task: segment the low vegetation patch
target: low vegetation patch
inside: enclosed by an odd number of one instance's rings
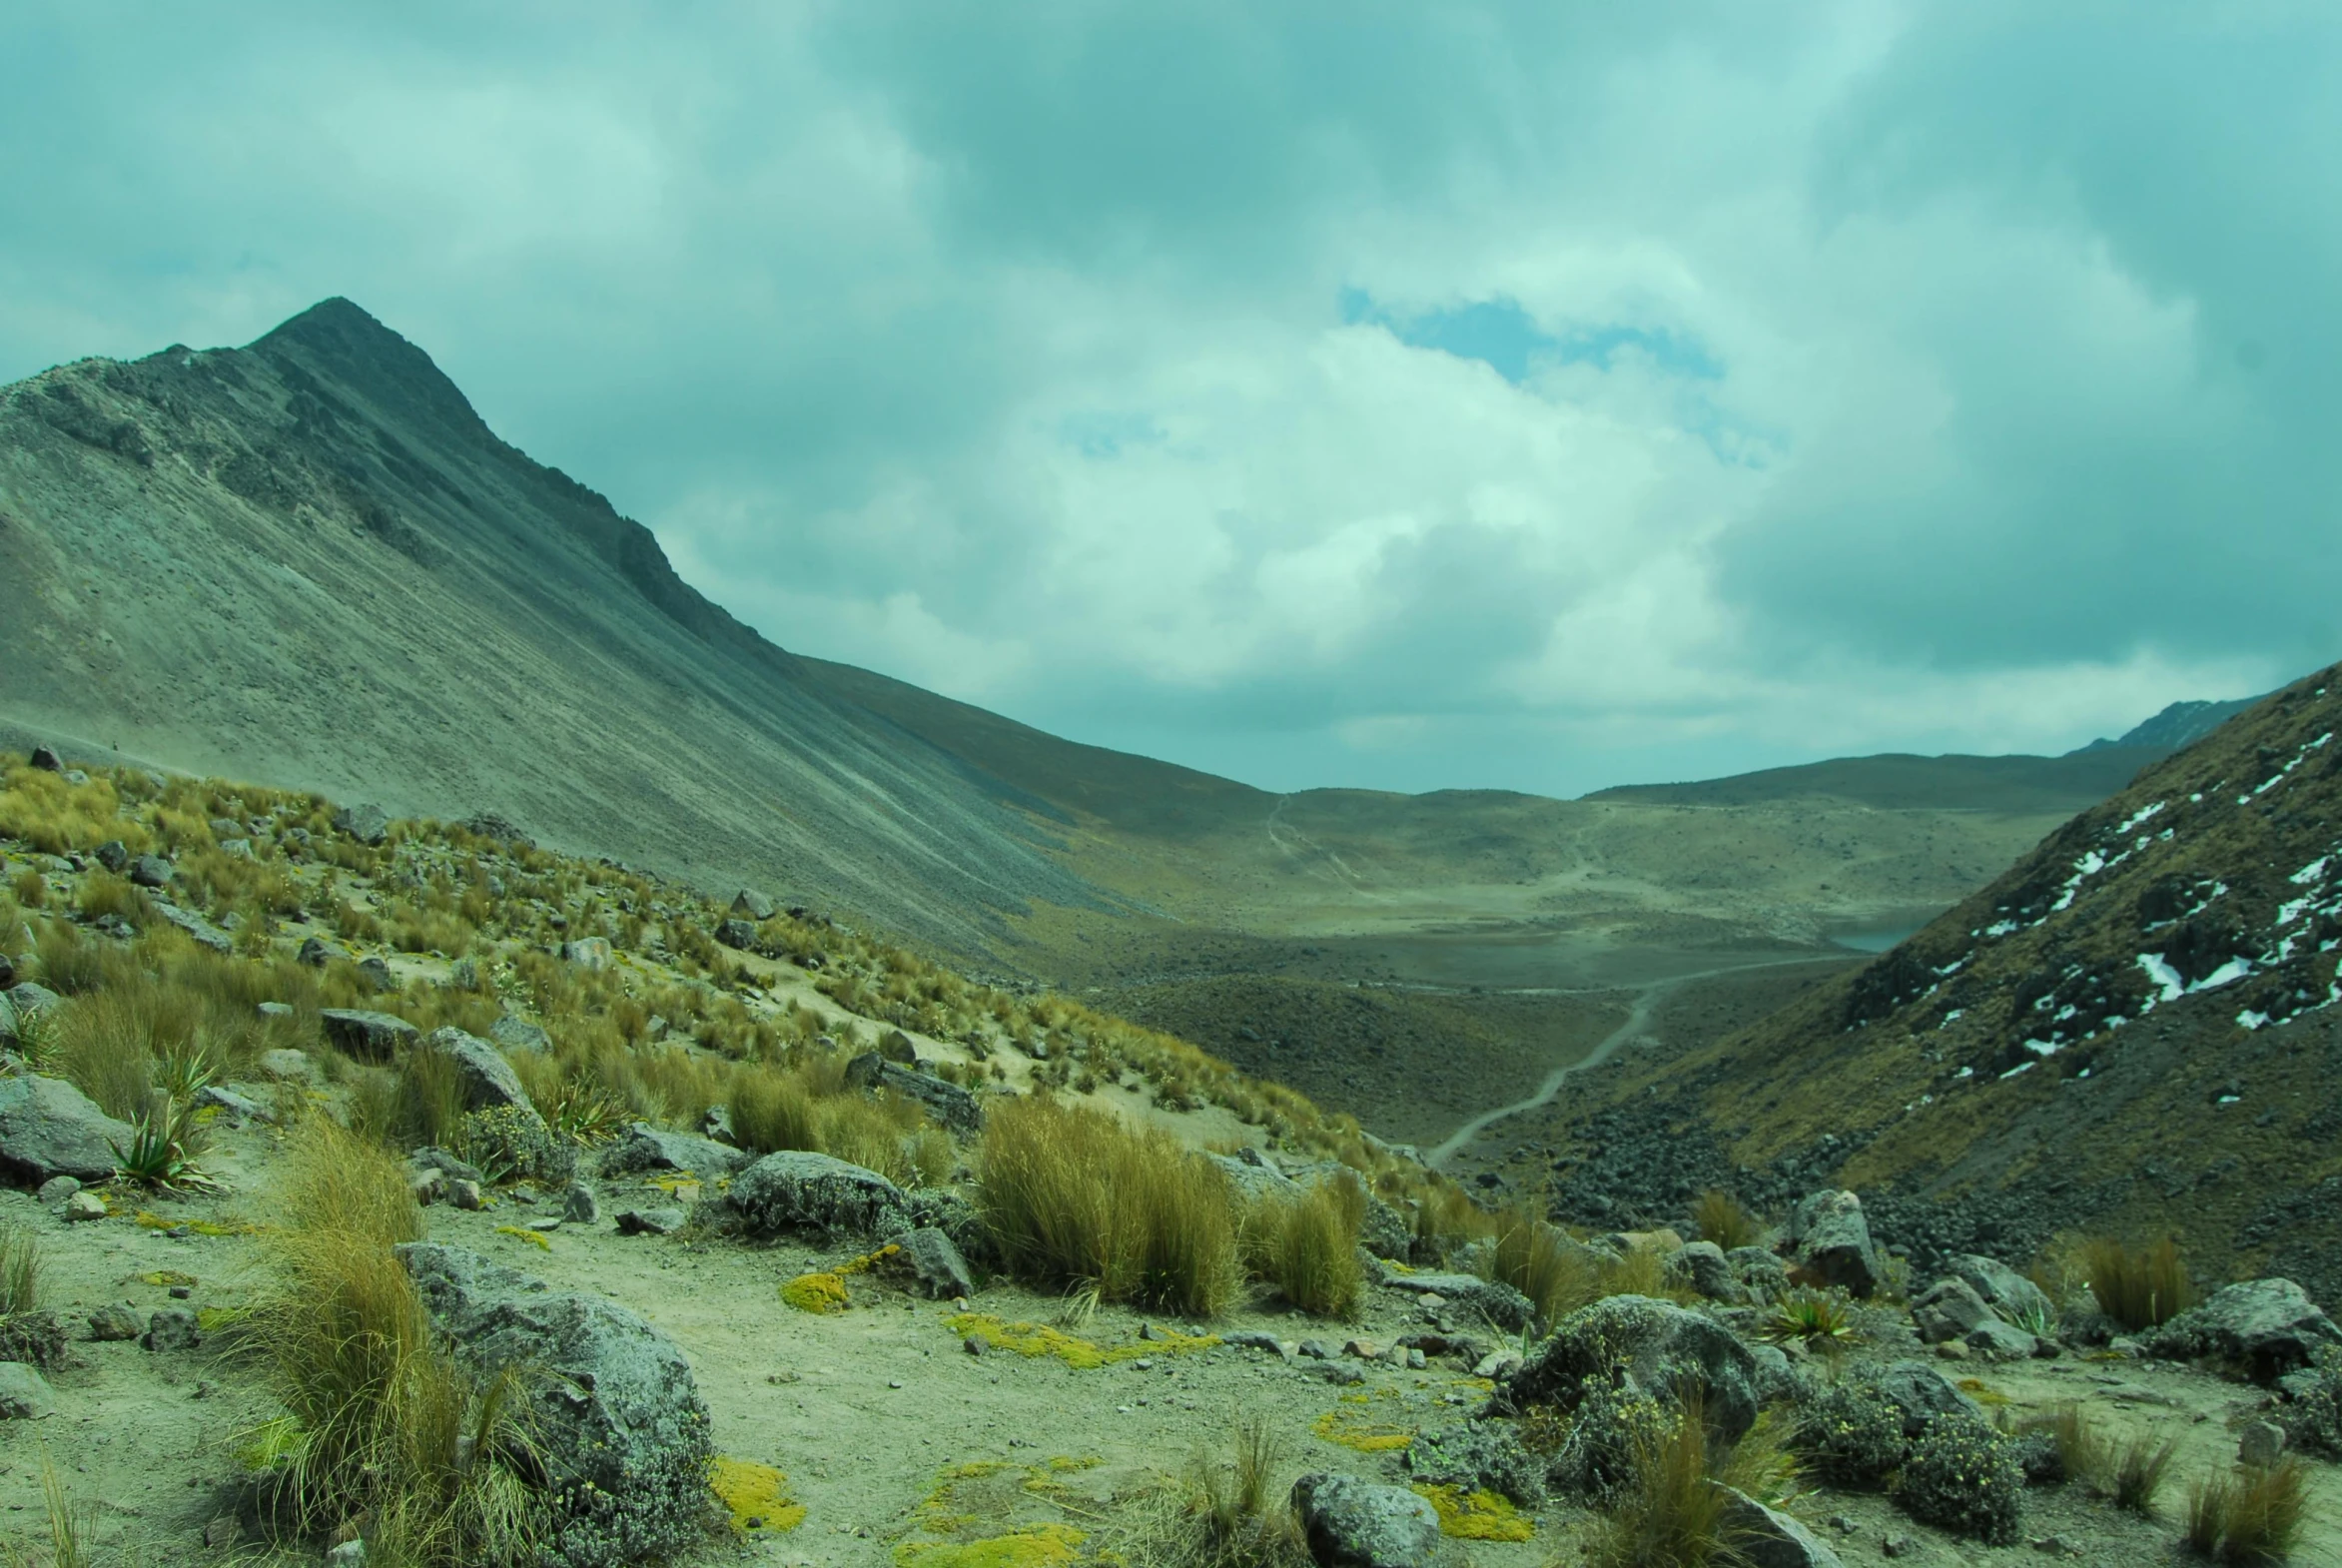
[[[2224,1563],[2261,1564],[2284,1561],[2299,1544],[2307,1523],[2307,1470],[2301,1461],[2288,1455],[2269,1467],[2240,1466],[2230,1474],[2202,1477],[2190,1490],[2185,1528],[2185,1542],[2198,1554]]]
[[[2198,1295],[2187,1266],[2175,1243],[2167,1238],[2139,1249],[2105,1238],[2084,1243],[2082,1265],[2092,1297],[2100,1311],[2128,1330],[2137,1331],[2157,1326],[2197,1303]]]

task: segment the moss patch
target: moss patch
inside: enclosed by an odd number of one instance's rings
[[[1378,1418],[1373,1407],[1379,1397],[1387,1397],[1387,1392],[1343,1394],[1340,1403],[1325,1412],[1312,1425],[1312,1432],[1321,1439],[1365,1453],[1391,1452],[1405,1448],[1417,1433],[1413,1425],[1399,1425]]]
[[[1504,1497],[1486,1489],[1467,1492],[1455,1485],[1417,1485],[1411,1489],[1431,1502],[1437,1512],[1442,1534],[1459,1539],[1520,1542],[1529,1540],[1533,1534],[1533,1522]]]
[[[144,1283],[156,1287],[187,1286],[192,1287],[199,1282],[197,1276],[179,1270],[159,1269],[142,1273],[137,1277]]]
[[[709,1483],[728,1511],[735,1531],[780,1533],[796,1529],[804,1520],[807,1509],[788,1495],[786,1475],[771,1465],[718,1455],[712,1462]]]
[[[496,1233],[509,1236],[531,1244],[549,1252],[551,1248],[550,1239],[542,1232],[518,1226],[506,1224],[495,1226]]]
[[[993,1314],[959,1313],[947,1319],[947,1326],[965,1338],[973,1336],[994,1349],[1010,1350],[1027,1357],[1054,1356],[1079,1369],[1090,1369],[1149,1356],[1193,1353],[1222,1343],[1216,1335],[1189,1335],[1157,1327],[1158,1338],[1107,1346],[1046,1326],[1025,1321],[1007,1322]]]
[[[1050,1521],[1003,1535],[966,1542],[903,1542],[894,1549],[894,1560],[902,1568],[1058,1568],[1078,1562],[1078,1553],[1087,1538],[1083,1530]]]
[[[823,1315],[842,1310],[850,1304],[850,1295],[846,1282],[848,1276],[864,1272],[901,1250],[898,1245],[891,1243],[834,1269],[799,1275],[783,1284],[780,1291],[783,1302],[797,1310]]]

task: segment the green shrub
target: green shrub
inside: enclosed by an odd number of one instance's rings
[[[523,1180],[552,1186],[566,1183],[575,1173],[576,1159],[573,1145],[555,1139],[540,1118],[514,1106],[498,1106],[464,1113],[458,1124],[453,1151],[492,1182]]]
[[[2299,1543],[2305,1528],[2307,1504],[2306,1469],[2300,1460],[2288,1455],[2269,1468],[2239,1466],[2232,1474],[2202,1477],[2191,1487],[2185,1531],[2186,1543],[2199,1554],[2229,1563],[2258,1564],[2283,1561]]]
[[[2134,1249],[2114,1240],[2098,1239],[2084,1244],[2082,1260],[2090,1291],[2099,1310],[2130,1331],[2155,1327],[2196,1304],[2198,1297],[2188,1269],[2174,1242],[2167,1238],[2142,1249]]]
[[[1822,1386],[1803,1402],[1789,1438],[1790,1446],[1816,1474],[1844,1484],[1875,1487],[1883,1484],[1903,1463],[1909,1450],[1902,1409],[1871,1383],[1857,1382]]]
[[[1896,1502],[1915,1519],[1959,1534],[1971,1536],[1990,1544],[2011,1544],[2016,1538],[2024,1488],[2023,1472],[2008,1438],[1975,1417],[1956,1411],[1936,1415],[1911,1447],[1892,1487]]]
[[[1008,1101],[991,1112],[978,1160],[978,1210],[1011,1270],[1049,1286],[1093,1284],[1104,1301],[1128,1299],[1201,1316],[1215,1315],[1231,1300],[1239,1277],[1233,1203],[1221,1173],[1163,1132],[1133,1130],[1102,1111],[1065,1107],[1042,1095]]]

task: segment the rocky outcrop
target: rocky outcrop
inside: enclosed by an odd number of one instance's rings
[[[651,1172],[687,1173],[710,1180],[735,1173],[747,1165],[753,1157],[738,1149],[691,1135],[667,1132],[639,1122],[630,1125],[626,1134],[603,1155],[598,1170],[605,1176]]]
[[[508,1107],[538,1115],[513,1068],[501,1052],[488,1042],[453,1027],[441,1027],[422,1040],[419,1049],[448,1061],[462,1087],[466,1109],[477,1110]]]
[[[2200,1305],[2174,1317],[2142,1338],[2149,1354],[2176,1359],[2211,1359],[2227,1364],[2259,1382],[2272,1383],[2285,1374],[2312,1364],[2324,1347],[2342,1343],[2342,1332],[2295,1281],[2282,1278],[2262,1278],[2226,1286]]]
[[[868,1090],[884,1088],[918,1104],[933,1122],[957,1133],[971,1135],[981,1132],[984,1119],[981,1104],[970,1091],[938,1077],[887,1059],[878,1052],[866,1052],[849,1061],[845,1078],[850,1087]]]
[[[908,1227],[906,1194],[884,1176],[822,1154],[787,1150],[763,1157],[733,1179],[727,1201],[751,1234],[771,1234],[800,1232],[885,1234]]]
[[[1702,1397],[1708,1421],[1721,1437],[1735,1441],[1755,1423],[1765,1381],[1755,1356],[1732,1332],[1710,1318],[1656,1298],[1623,1294],[1598,1301],[1565,1318],[1520,1367],[1497,1385],[1500,1395],[1517,1408],[1543,1404],[1573,1411],[1586,1396],[1588,1384],[1623,1382],[1664,1403],[1696,1392]]]
[[[1860,1298],[1869,1298],[1886,1279],[1885,1263],[1875,1245],[1858,1195],[1844,1190],[1814,1193],[1794,1209],[1788,1236],[1799,1270],[1816,1282],[1841,1288]]]
[[[554,1518],[545,1558],[580,1568],[610,1568],[666,1557],[702,1536],[711,1518],[709,1418],[682,1350],[640,1316],[604,1298],[552,1291],[545,1283],[459,1248],[420,1241],[397,1249],[432,1316],[450,1336],[462,1361],[484,1372],[519,1366],[528,1376],[538,1441],[550,1474]]]
[[[1373,1483],[1352,1476],[1319,1473],[1303,1475],[1293,1485],[1292,1502],[1313,1559],[1322,1568],[1434,1568],[1441,1544],[1437,1512],[1426,1499],[1407,1489]]]
[[[131,1127],[107,1116],[74,1086],[62,1080],[33,1076],[0,1078],[0,1172],[20,1184],[36,1187],[61,1175],[96,1183],[112,1176],[117,1163],[116,1146],[127,1147],[135,1135]]]
[[[346,1054],[363,1060],[388,1061],[401,1050],[415,1046],[421,1034],[415,1025],[395,1015],[377,1011],[350,1009],[324,1009],[320,1015],[326,1039]]]

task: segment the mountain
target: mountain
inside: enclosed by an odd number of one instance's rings
[[[18,730],[209,771],[381,800],[394,811],[453,817],[494,808],[552,842],[613,852],[720,887],[746,882],[819,892],[905,931],[966,950],[1036,899],[1094,907],[1096,892],[1050,857],[1050,836],[995,783],[847,700],[677,578],[652,536],[597,493],[500,441],[425,355],[347,301],[330,299],[242,350],[169,350],[133,364],[85,360],[0,391],[0,640],[9,650],[0,714]]]
[[[2066,814],[2089,807],[2125,786],[2140,768],[2167,756],[2176,746],[2127,743],[2115,746],[2102,743],[2062,757],[1882,754],[1770,769],[1708,781],[1611,787],[1588,795],[1587,800],[1699,806],[1737,806],[1813,797],[1847,800],[1882,810],[1935,809]]]
[[[2114,741],[2099,737],[2068,756],[2079,756],[2115,748],[2157,748],[2167,752],[2180,749],[2210,733],[2233,716],[2252,707],[2260,698],[2248,698],[2225,701],[2176,701]]]
[[[1774,1202],[1830,1180],[1861,1188],[1887,1233],[1922,1254],[1981,1245],[2019,1253],[2076,1224],[2141,1237],[2173,1231],[2207,1273],[2287,1273],[2327,1295],[2342,1285],[2342,666],[2289,685],[2075,817],[1986,887],[1884,956],[1730,1038],[1664,1059],[1630,1060],[1592,1076],[1544,1128],[1538,1153],[1565,1208],[1595,1196],[1665,1213],[1699,1183],[1717,1179]]]

